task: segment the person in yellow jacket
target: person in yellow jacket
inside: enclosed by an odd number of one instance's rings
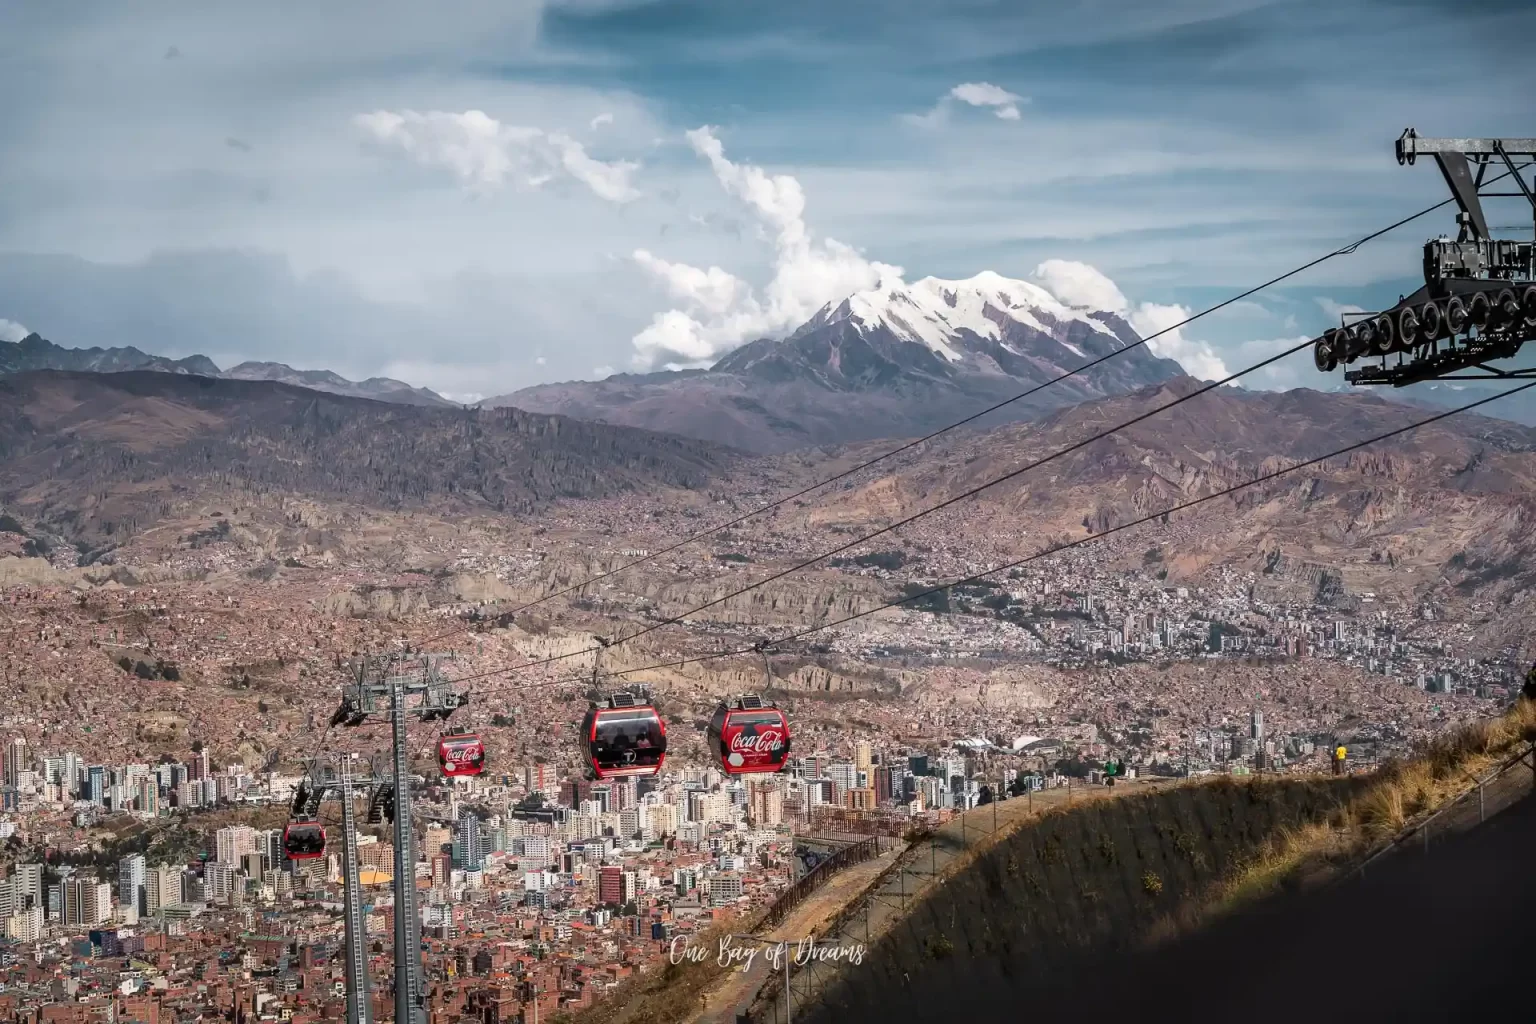
[[[1334,774],[1339,776],[1343,774],[1347,751],[1344,745],[1340,744],[1334,749],[1332,761]]]

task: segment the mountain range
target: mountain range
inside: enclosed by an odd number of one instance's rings
[[[389,378],[375,377],[356,383],[327,370],[297,370],[282,363],[246,361],[224,371],[205,355],[194,355],[179,359],[148,354],[134,347],[70,349],[52,343],[34,332],[17,342],[0,342],[0,374],[42,370],[59,370],[106,373],[143,370],[237,380],[266,380],[328,393],[410,405],[454,408],[458,405],[429,390]]]
[[[731,352],[707,370],[678,370],[536,386],[483,401],[485,407],[508,406],[706,438],[761,452],[923,433],[1064,377],[1050,389],[1015,402],[977,422],[982,425],[1033,418],[1052,410],[1166,381],[1184,372],[1177,362],[1156,356],[1126,321],[1115,313],[1069,307],[1036,285],[987,272],[965,280],[923,279],[911,284],[884,285],[829,303],[784,339],[759,338]],[[1119,356],[1067,377],[1086,363],[1122,352]]]
[[[708,367],[613,375],[603,380],[540,384],[484,400],[480,408],[508,407],[692,437],[762,454],[922,434],[964,419],[978,427],[1032,420],[1064,408],[1162,383],[1184,373],[1179,363],[1156,355],[1124,318],[1115,312],[1068,306],[1037,285],[985,271],[969,279],[886,283],[823,306],[804,323],[782,338],[759,338],[729,352]],[[16,343],[0,342],[0,374],[46,369],[97,372],[136,370],[285,384],[338,395],[429,407],[460,407],[432,391],[380,376],[355,383],[328,370],[300,370],[275,362],[245,362],[224,371],[202,354],[174,360],[132,348],[65,349],[33,334]],[[1505,387],[1498,381],[1443,382],[1380,390],[1380,397],[1427,407],[1455,405]],[[1488,414],[1536,426],[1536,393],[1525,393],[1488,408]],[[1339,379],[1319,377],[1318,386],[1354,391]]]
[[[294,494],[382,509],[432,507],[525,513],[562,498],[600,498],[628,492],[700,487],[739,454],[701,441],[511,409],[438,409],[335,395],[267,380],[228,380],[188,373],[32,371],[0,377],[0,504],[84,545],[110,544],[157,520],[173,502],[232,487],[256,494]]]

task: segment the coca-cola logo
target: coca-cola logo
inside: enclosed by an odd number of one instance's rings
[[[742,731],[731,737],[729,748],[734,752],[763,754],[777,752],[784,747],[784,735],[782,730],[769,729],[760,731],[751,736]]]

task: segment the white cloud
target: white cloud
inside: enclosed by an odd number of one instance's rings
[[[909,114],[905,116],[908,121],[921,127],[930,128],[938,127],[947,121],[953,105],[956,101],[975,107],[990,108],[996,117],[1003,120],[1016,121],[1021,119],[1020,105],[1029,102],[1026,98],[989,82],[971,82],[956,85],[938,101],[932,109],[922,114]]]
[[[593,374],[599,379],[604,379],[613,375],[615,371],[612,366],[604,365],[593,367]]]
[[[562,172],[582,183],[601,198],[619,204],[639,197],[630,180],[640,164],[628,161],[603,162],[590,156],[581,143],[561,133],[549,133],[537,128],[504,124],[477,109],[461,113],[382,110],[355,116],[353,121],[372,141],[404,151],[425,166],[447,168],[470,190],[483,193],[493,191],[510,182],[526,188],[538,188]]]
[[[534,359],[535,365],[542,366],[547,365],[547,359],[543,356],[539,356]]]
[[[1178,326],[1193,314],[1193,310],[1182,305],[1149,303],[1144,302],[1129,312],[1128,321],[1137,333],[1148,340],[1148,348],[1159,357],[1175,359],[1191,376],[1207,381],[1224,379],[1230,372],[1224,362],[1208,343],[1187,338]]]
[[[1034,276],[1047,291],[1069,306],[1119,314],[1144,338],[1148,338],[1147,346],[1158,357],[1175,359],[1191,375],[1204,380],[1217,380],[1228,376],[1230,372],[1221,358],[1208,343],[1186,337],[1178,326],[1190,317],[1194,311],[1182,305],[1145,302],[1133,306],[1111,279],[1096,268],[1082,262],[1052,259],[1037,266]]]
[[[816,239],[805,222],[805,196],[798,179],[788,175],[771,175],[757,166],[729,161],[713,129],[705,127],[686,132],[694,152],[707,159],[720,185],[729,194],[745,203],[772,235],[775,252],[773,277],[759,295],[746,281],[714,265],[705,269],[664,260],[643,249],[634,251],[634,261],[660,281],[680,307],[656,314],[651,324],[633,338],[636,366],[705,364],[747,341],[796,328],[825,304],[886,281],[899,281],[904,271],[898,267],[869,260],[852,247],[831,238]]]
[[[1315,300],[1325,315],[1331,320],[1337,321],[1345,314],[1362,313],[1366,311],[1362,307],[1351,304],[1341,304],[1327,297],[1317,297]]]
[[[604,112],[593,117],[589,123],[589,129],[595,130],[603,125],[612,124],[614,120],[614,115],[610,112]]]
[[[978,82],[976,83],[963,83],[954,87],[949,95],[955,99],[973,106],[993,108],[996,117],[1006,120],[1017,120],[1021,117],[1018,104],[1024,101],[1022,97],[991,83]]]
[[[1070,306],[1123,313],[1129,306],[1127,299],[1113,281],[1094,267],[1081,262],[1053,259],[1041,263],[1036,269],[1034,275],[1037,281],[1060,301]]]
[[[32,332],[22,324],[0,317],[0,341],[19,342]]]

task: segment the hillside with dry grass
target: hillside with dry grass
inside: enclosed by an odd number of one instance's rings
[[[1413,759],[1348,778],[1218,778],[1132,796],[1053,810],[977,848],[964,866],[919,900],[893,927],[876,937],[861,965],[841,967],[796,1013],[796,1019],[816,1022],[898,1015],[912,992],[983,987],[1027,1001],[1030,992],[1068,978],[1086,978],[1101,963],[1199,932],[1259,902],[1330,883],[1472,788],[1491,771],[1536,742],[1536,701],[1522,700],[1504,717],[1470,725],[1437,741]],[[764,1000],[755,1017],[766,1022],[777,1007]]]

